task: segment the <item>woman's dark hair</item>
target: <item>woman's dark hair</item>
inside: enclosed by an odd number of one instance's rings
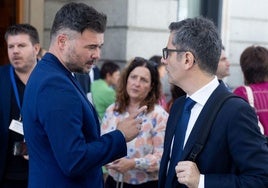
[[[180,97],[186,95],[186,92],[179,87],[175,85],[171,85],[171,92],[172,100],[175,100]]]
[[[240,57],[240,64],[242,71],[244,75],[244,81],[246,85],[257,83],[259,83],[267,81],[268,77],[268,51],[265,47],[259,46],[250,46],[245,49],[242,53]]]
[[[120,77],[119,85],[118,87],[116,99],[116,104],[115,111],[121,113],[125,112],[130,101],[129,96],[126,89],[128,77],[133,70],[138,67],[145,67],[149,70],[151,78],[151,89],[150,91],[144,100],[144,101],[141,102],[140,106],[147,105],[147,113],[152,111],[154,109],[154,105],[157,104],[160,97],[160,91],[161,85],[158,71],[156,66],[151,62],[145,59],[140,57],[135,57],[123,71]]]

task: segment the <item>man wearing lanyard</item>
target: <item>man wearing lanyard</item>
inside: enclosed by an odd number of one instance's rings
[[[24,89],[29,77],[37,62],[37,55],[40,48],[38,32],[34,27],[28,24],[15,24],[8,28],[5,34],[5,39],[7,43],[8,55],[10,64],[0,67],[0,145],[1,143],[0,152],[0,187],[3,188],[9,187],[16,188],[26,188],[28,183],[28,161],[26,155],[22,154],[25,145],[22,126],[21,107],[22,106]]]

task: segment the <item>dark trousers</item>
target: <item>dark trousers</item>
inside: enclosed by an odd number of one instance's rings
[[[135,185],[124,183],[123,184],[123,188],[157,188],[158,186],[158,181],[152,181],[144,183],[136,185]],[[116,184],[117,182],[110,176],[108,176],[105,182],[105,188],[116,188]],[[118,188],[122,187],[121,186],[121,183],[119,183],[119,187]]]
[[[6,179],[2,181],[0,185],[1,188],[27,188],[28,184],[28,181],[26,180],[8,180]]]

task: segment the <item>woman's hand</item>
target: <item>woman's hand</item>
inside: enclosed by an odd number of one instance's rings
[[[113,162],[106,165],[107,170],[108,169],[112,169],[120,173],[123,173],[131,169],[135,168],[135,160],[133,159],[122,158],[120,159],[119,159]]]

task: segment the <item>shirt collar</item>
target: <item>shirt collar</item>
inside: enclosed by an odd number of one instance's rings
[[[198,90],[190,96],[191,98],[192,99],[201,105],[204,106],[210,96],[217,87],[218,87],[219,83],[219,82],[216,76],[215,76],[213,80],[212,80],[207,84]]]

